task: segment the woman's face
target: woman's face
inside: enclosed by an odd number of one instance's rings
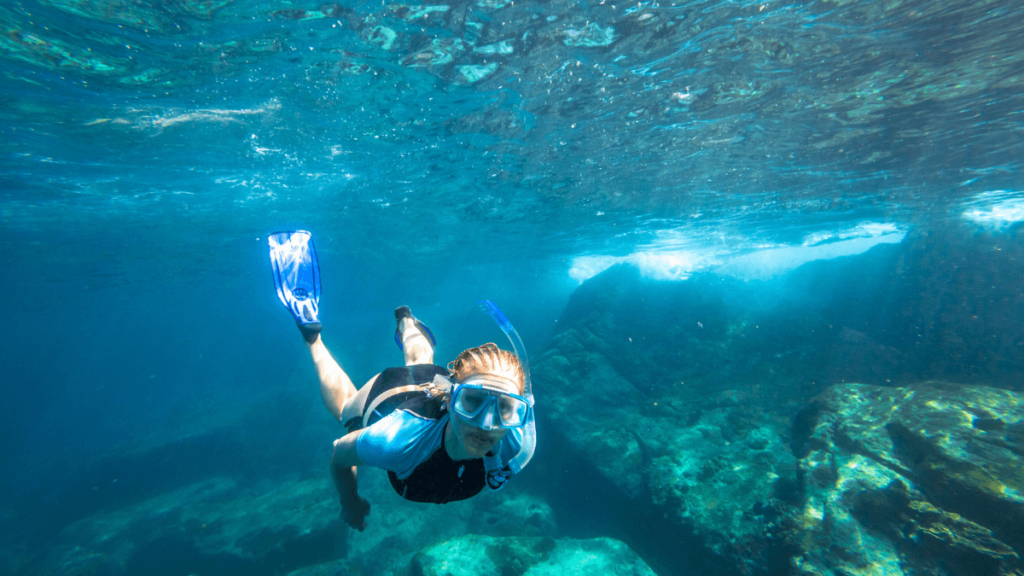
[[[485,430],[474,425],[449,409],[453,430],[458,440],[472,458],[480,458],[484,456],[500,442],[508,431],[504,428],[493,430]],[[520,394],[519,390],[510,384],[506,386],[501,386],[494,383],[487,386],[515,394]]]
[[[474,458],[480,458],[484,456],[493,448],[497,446],[507,432],[504,428],[489,431],[479,428],[464,420],[454,413],[451,418],[453,429],[458,440],[468,454]]]

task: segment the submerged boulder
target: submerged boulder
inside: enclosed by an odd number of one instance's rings
[[[168,574],[202,573],[219,570],[258,573],[263,566],[292,567],[306,563],[322,562],[345,553],[345,541],[334,503],[322,480],[298,480],[275,483],[265,482],[246,488],[230,478],[216,477],[174,490],[133,505],[88,517],[67,526],[56,536],[42,565],[42,573],[71,576],[157,573]]]
[[[799,414],[794,424],[793,443],[799,458],[805,496],[793,542],[799,550],[794,562],[803,573],[824,575],[877,574],[1020,575],[1024,567],[1018,552],[1024,549],[1024,427],[1024,397],[1006,390],[931,382],[901,388],[889,388],[857,384],[837,385],[824,392]]]
[[[571,453],[565,460],[573,463],[567,479],[578,491],[599,491],[590,471],[621,493],[626,502],[617,504],[629,543],[648,558],[660,557],[667,567],[684,562],[707,574],[768,573],[782,552],[781,526],[796,485],[796,463],[787,440],[788,418],[774,415],[757,406],[757,396],[742,388],[726,389],[714,394],[702,393],[677,382],[673,392],[655,391],[661,382],[642,390],[616,371],[607,358],[596,350],[607,348],[594,333],[582,326],[557,334],[552,348],[538,358],[536,374],[544,374],[537,388],[538,400]],[[677,547],[682,540],[694,547],[684,559],[668,552],[664,543]],[[645,546],[646,530],[658,531],[666,538],[662,545]]]
[[[809,264],[774,280],[742,282],[705,273],[679,283],[650,281],[630,266],[615,266],[588,280],[573,294],[547,350],[536,356],[534,375],[539,417],[565,466],[549,466],[557,482],[572,488],[548,500],[567,517],[596,500],[608,503],[603,520],[661,574],[780,574],[790,570],[824,574],[1013,574],[1021,569],[1019,555],[1024,549],[1024,468],[1020,463],[1024,433],[1018,395],[1006,390],[939,383],[912,384],[936,374],[952,378],[961,372],[924,368],[921,358],[941,348],[915,349],[915,341],[892,337],[911,295],[928,290],[924,285],[898,288],[905,247],[881,245],[862,255]],[[832,384],[865,378],[874,383],[908,383],[908,387]],[[693,553],[683,558],[664,552],[682,541]],[[999,309],[1015,319],[1016,302],[1008,300]],[[996,331],[1013,343],[1017,328]],[[1008,371],[986,371],[999,384]]]
[[[211,478],[120,509],[90,516],[68,526],[55,538],[45,558],[26,565],[56,576],[77,576],[133,574],[201,574],[214,573],[283,574],[292,571],[302,574],[336,574],[340,568],[347,572],[384,575],[406,575],[410,560],[419,550],[441,538],[451,538],[469,533],[532,538],[550,538],[555,532],[554,516],[545,502],[511,487],[499,493],[486,493],[468,501],[452,503],[444,507],[406,502],[395,494],[383,473],[361,474],[361,493],[373,504],[366,531],[357,534],[340,523],[337,496],[328,478],[264,480],[250,487],[226,477]]]
[[[478,576],[484,574],[496,574],[504,576],[565,576],[595,574],[625,576],[654,576],[654,572],[624,543],[606,537],[589,540],[556,540],[552,538],[501,538],[468,535],[425,548],[413,558],[410,572],[414,576]]]

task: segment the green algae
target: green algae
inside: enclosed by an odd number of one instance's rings
[[[798,428],[807,443],[813,438],[813,448],[800,462],[805,474],[807,496],[801,524],[804,530],[819,533],[807,543],[833,538],[837,527],[870,539],[869,530],[882,530],[889,548],[911,555],[919,569],[941,562],[959,562],[966,556],[987,567],[985,573],[1010,574],[1020,564],[1012,546],[1020,541],[1011,527],[1024,518],[1024,502],[1008,484],[1019,486],[1024,472],[1011,448],[1003,438],[988,438],[993,434],[1005,434],[1007,422],[1017,422],[1024,414],[1014,393],[1008,391],[935,382],[894,389],[854,384],[831,387],[816,400],[822,410],[817,418],[813,434]],[[819,553],[816,548],[803,545],[802,566],[842,566],[847,571],[883,555],[875,545],[840,562]],[[928,541],[930,550],[920,551],[918,541]],[[835,479],[827,470],[837,470]]]
[[[484,548],[485,555],[491,560],[501,576],[522,576],[532,567],[541,562],[547,561],[556,544],[554,538],[531,539],[507,538],[488,545]]]

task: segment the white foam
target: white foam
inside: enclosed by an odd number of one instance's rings
[[[865,252],[876,245],[901,242],[907,233],[893,223],[864,222],[850,228],[817,232],[807,236],[802,244],[788,246],[762,245],[747,253],[733,256],[726,252],[724,239],[722,245],[694,246],[693,237],[680,230],[659,231],[655,235],[655,241],[626,256],[594,255],[579,256],[572,260],[569,276],[579,284],[616,264],[628,263],[639,269],[642,277],[656,280],[671,281],[686,280],[699,271],[713,270],[718,274],[749,280],[764,280],[790,271],[808,262],[853,255]]]
[[[659,280],[684,280],[690,277],[694,272],[708,267],[708,258],[701,254],[689,251],[671,251],[667,252],[651,251],[645,251],[630,255],[629,260],[638,267],[643,277]]]
[[[716,269],[714,273],[746,280],[765,280],[789,272],[806,263],[817,260],[825,260],[860,254],[879,244],[900,243],[906,235],[905,230],[876,236],[847,239],[817,245],[787,246],[757,251],[732,258],[728,263]]]
[[[569,272],[569,277],[581,284],[588,279],[600,273],[614,265],[625,261],[626,257],[600,256],[580,256],[573,259]]]
[[[806,236],[803,242],[803,246],[812,246],[831,241],[843,240],[853,238],[871,238],[900,232],[898,225],[891,223],[869,222],[865,222],[851,228],[833,231],[826,231],[813,233]]]
[[[1010,191],[998,190],[982,193],[977,196],[967,204],[975,206],[963,212],[963,218],[989,228],[999,229],[1014,223],[1024,221],[1024,198],[1019,197],[1021,193]]]
[[[638,268],[642,277],[656,280],[677,281],[688,279],[694,272],[709,268],[711,263],[705,255],[691,251],[668,251],[646,250],[635,252],[625,257],[601,256],[581,256],[573,259],[569,274],[572,279],[580,283],[619,263],[628,263]]]

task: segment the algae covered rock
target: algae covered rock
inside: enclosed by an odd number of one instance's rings
[[[796,461],[785,438],[788,419],[761,409],[748,389],[728,389],[711,396],[705,391],[695,402],[693,390],[677,383],[672,392],[653,392],[656,382],[643,389],[617,371],[605,354],[614,354],[607,336],[601,338],[601,322],[590,322],[556,334],[552,348],[538,358],[536,374],[542,374],[537,394],[547,416],[557,423],[556,433],[565,439],[576,472],[566,480],[584,491],[593,481],[582,483],[577,479],[593,470],[627,499],[621,522],[641,523],[685,539],[696,547],[697,569],[726,574],[740,566],[749,573],[765,573],[780,551],[782,525],[796,486]],[[665,549],[644,550],[640,553],[665,556]]]
[[[1024,550],[1024,463],[1024,406],[1020,395],[1005,390],[929,382],[897,389],[855,384],[834,386],[819,396],[795,419],[793,438],[804,482],[805,497],[795,541],[801,552],[794,561],[804,573],[821,574],[1020,574],[1024,567],[1017,550]]]
[[[470,535],[437,544],[424,549],[412,561],[411,572],[412,576],[477,576],[483,574],[506,576],[565,576],[599,574],[622,576],[653,576],[654,572],[623,542],[607,538],[584,540],[556,540],[552,538],[500,538]]]
[[[165,493],[134,505],[88,517],[66,527],[58,535],[42,565],[46,574],[73,576],[154,573],[177,574],[202,573],[221,566],[252,572],[266,565],[288,568],[324,561],[345,553],[344,531],[337,517],[336,503],[322,480],[287,480],[277,483],[263,482],[249,488],[229,478],[216,477]]]
[[[498,492],[485,491],[470,500],[452,502],[442,506],[405,501],[396,494],[382,471],[368,470],[360,476],[360,491],[372,506],[366,530],[360,533],[349,531],[346,565],[352,573],[405,576],[411,558],[424,547],[437,541],[450,539],[467,534],[477,534],[490,536],[549,537],[555,535],[557,530],[553,512],[545,501],[512,485]]]
[[[411,558],[429,543],[469,533],[543,539],[556,533],[554,514],[544,501],[513,487],[442,507],[408,502],[396,495],[382,472],[361,475],[360,490],[373,505],[366,530],[358,534],[340,523],[337,496],[328,478],[265,480],[249,486],[227,477],[216,477],[150,498],[137,504],[87,517],[64,528],[40,563],[45,573],[57,576],[77,576],[135,574],[277,573],[316,574],[351,574],[405,575]]]

